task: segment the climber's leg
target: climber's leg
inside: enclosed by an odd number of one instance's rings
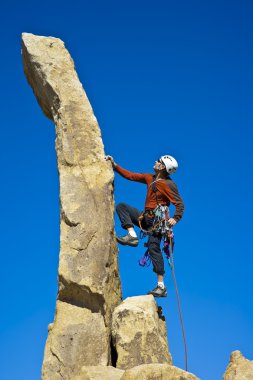
[[[139,241],[138,240],[137,235],[134,229],[134,225],[139,226],[138,219],[138,218],[141,214],[141,211],[125,203],[121,203],[116,206],[116,211],[120,219],[122,228],[129,230],[127,235],[122,237],[118,236],[116,237],[118,242],[123,245],[127,245],[135,247],[137,246]]]
[[[153,266],[153,271],[157,274],[157,278],[158,282],[156,287],[151,291],[147,294],[151,294],[155,297],[166,297],[167,293],[166,286],[165,288],[164,281],[164,262],[162,253],[160,247],[160,245],[162,237],[160,234],[152,234],[154,235],[150,235],[148,242],[149,253]]]

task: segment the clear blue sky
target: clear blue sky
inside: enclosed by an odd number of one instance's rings
[[[176,236],[175,263],[189,350],[189,370],[204,380],[220,380],[232,351],[238,348],[249,359],[253,360],[252,255],[252,206],[253,68],[253,5],[251,1],[126,1],[83,1],[46,1],[5,2],[1,9],[1,150],[1,243],[2,259],[0,280],[2,290],[0,336],[1,380],[39,380],[48,324],[53,320],[57,288],[57,275],[59,248],[59,194],[54,141],[55,137],[54,126],[42,113],[24,76],[21,60],[21,33],[25,32],[62,38],[73,57],[77,70],[99,122],[107,154],[112,154],[120,165],[133,171],[150,172],[155,158],[163,153],[176,156],[180,166],[174,177],[186,204],[185,216],[174,230]],[[119,259],[124,297],[143,294],[155,285],[155,277],[151,269],[138,268],[137,261],[145,249],[141,245],[136,249],[121,247]],[[166,315],[170,348],[176,366],[184,367],[183,346],[171,274],[168,268],[166,275],[168,298],[160,302]],[[123,201],[143,209],[146,190],[144,185],[127,181],[117,175],[115,181],[115,203]],[[123,233],[116,218],[116,231]]]

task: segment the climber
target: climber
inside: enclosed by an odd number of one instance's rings
[[[145,205],[145,209],[143,213],[139,210],[125,203],[118,204],[116,208],[117,213],[121,222],[121,226],[129,232],[124,236],[116,236],[117,242],[123,245],[128,245],[134,247],[138,246],[139,241],[133,225],[139,226],[139,222],[138,218],[143,214],[144,218],[142,222],[147,230],[152,227],[155,215],[153,211],[157,208],[158,204],[168,206],[171,202],[176,208],[173,217],[169,218],[168,222],[171,227],[175,225],[182,217],[184,210],[184,204],[176,185],[169,176],[178,169],[178,162],[171,156],[165,155],[158,159],[153,167],[155,174],[144,174],[131,172],[123,168],[116,164],[112,156],[105,156],[105,160],[110,161],[115,171],[128,180],[139,182],[147,185],[147,193]],[[162,235],[154,232],[150,234],[147,245],[153,266],[153,270],[157,275],[157,286],[152,290],[147,293],[156,297],[167,297],[167,291],[164,282],[164,261],[160,246]]]

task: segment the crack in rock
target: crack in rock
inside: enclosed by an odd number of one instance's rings
[[[104,318],[105,315],[105,300],[102,294],[97,293],[92,291],[88,286],[73,283],[69,283],[61,276],[59,276],[59,288],[58,299],[63,302],[64,302],[80,307],[89,309],[93,313],[101,313]]]
[[[69,219],[64,210],[62,206],[61,208],[61,214],[62,218],[67,225],[71,227],[76,227],[82,223],[79,222],[74,222]]]

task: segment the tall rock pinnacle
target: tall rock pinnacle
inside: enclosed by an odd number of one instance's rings
[[[58,292],[54,322],[49,325],[42,371],[42,380],[137,380],[166,379],[199,380],[195,376],[173,366],[168,347],[165,322],[158,312],[157,305],[152,296],[129,297],[122,304],[121,287],[118,266],[118,250],[114,230],[114,208],[113,185],[114,176],[110,163],[104,160],[104,149],[99,127],[90,104],[76,73],[73,62],[62,41],[56,38],[36,36],[31,34],[22,33],[22,56],[25,74],[45,115],[54,122],[56,129],[56,148],[60,186],[60,251],[58,277]]]
[[[43,366],[43,380],[67,379],[76,373],[85,365],[109,365],[111,360],[110,347],[110,334],[111,316],[114,309],[121,301],[121,287],[119,278],[117,257],[118,251],[114,231],[113,172],[109,163],[104,160],[104,148],[99,127],[91,106],[76,73],[73,61],[61,40],[56,38],[36,36],[31,34],[22,33],[22,56],[25,74],[45,115],[56,124],[56,147],[60,185],[60,251],[58,281],[58,296],[54,323],[50,325]]]

